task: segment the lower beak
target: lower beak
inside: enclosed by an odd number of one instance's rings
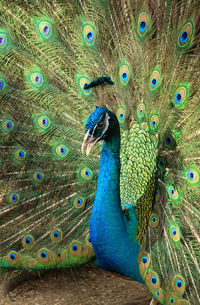
[[[81,151],[83,154],[84,152],[85,147],[87,147],[86,150],[86,155],[88,156],[95,145],[97,141],[97,139],[92,137],[89,133],[89,130],[88,130],[84,138],[84,140],[82,144]]]

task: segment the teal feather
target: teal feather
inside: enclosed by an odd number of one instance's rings
[[[155,299],[162,304],[195,305],[200,303],[198,284],[200,271],[199,240],[200,157],[199,58],[199,32],[200,14],[198,1],[138,1],[84,0],[67,2],[59,0],[18,1],[0,0],[0,182],[0,272],[16,269],[36,270],[68,267],[93,261],[96,257],[100,266],[145,283]],[[99,77],[108,77],[115,85],[102,84],[88,89],[84,86],[93,81],[98,85]],[[91,151],[92,143],[85,143],[93,138],[97,140],[89,157],[81,152],[87,144],[87,154]],[[100,140],[104,141],[103,148]]]

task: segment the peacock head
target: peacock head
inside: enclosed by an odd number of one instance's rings
[[[105,140],[106,141],[114,135],[119,129],[119,124],[117,118],[114,113],[108,110],[106,106],[99,107],[97,106],[95,110],[91,113],[87,120],[86,125],[86,133],[82,146],[82,153],[84,152],[84,148],[87,147],[86,152],[86,156],[87,154],[88,156],[92,149],[95,145],[95,144],[101,140]]]

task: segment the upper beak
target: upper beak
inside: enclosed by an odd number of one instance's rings
[[[84,153],[84,150],[87,145],[86,151],[86,155],[88,156],[92,149],[95,145],[99,138],[95,138],[91,135],[89,133],[89,129],[85,135],[83,143],[82,142],[81,152]]]

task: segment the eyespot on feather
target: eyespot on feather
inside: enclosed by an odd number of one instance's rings
[[[177,305],[177,296],[174,294],[169,292],[165,294],[165,301],[166,303],[164,304],[169,305]]]
[[[41,171],[37,171],[35,172],[34,172],[32,176],[34,181],[38,183],[42,183],[44,180],[44,173]]]
[[[150,121],[150,127],[151,131],[156,131],[158,129],[159,125],[159,116],[156,114],[155,114],[151,116]]]
[[[178,227],[174,225],[171,225],[170,228],[170,236],[173,241],[178,242],[179,242],[181,238],[181,234],[180,231]]]
[[[88,233],[85,239],[86,246],[92,248],[93,250],[92,242],[91,244],[90,234]]]
[[[119,69],[119,75],[120,81],[123,86],[127,86],[130,79],[130,75],[131,75],[129,66],[126,64],[122,64]]]
[[[3,123],[3,131],[7,133],[11,132],[14,128],[15,125],[13,121],[11,120],[5,120]]]
[[[127,111],[125,107],[126,106],[120,106],[118,107],[117,108],[116,115],[118,119],[119,123],[123,124],[126,120],[127,116]]]
[[[87,78],[85,77],[81,77],[78,79],[78,83],[82,93],[87,96],[91,95],[92,91],[91,87],[90,89],[84,89],[84,85],[87,84],[91,83],[89,82],[91,81]]]
[[[47,249],[46,248],[42,248],[38,251],[38,255],[37,256],[39,261],[43,264],[48,264],[52,262],[53,258],[53,253]]]
[[[8,262],[12,265],[13,265],[15,266],[20,264],[21,255],[15,251],[10,251],[7,255]]]
[[[5,49],[8,43],[8,39],[6,33],[2,30],[0,30],[0,50]]]
[[[151,140],[153,144],[154,148],[156,148],[158,144],[158,139],[156,135],[152,135],[151,138]]]
[[[145,280],[148,273],[148,269],[150,265],[151,261],[150,255],[146,252],[145,251],[141,251],[139,255],[138,260],[139,271],[141,276],[143,280]]]
[[[92,25],[88,24],[86,24],[83,29],[83,39],[86,45],[89,46],[93,46],[95,44],[96,38],[96,30]]]
[[[137,26],[137,32],[139,36],[140,37],[144,37],[149,30],[150,25],[149,18],[148,14],[145,12],[141,12],[138,19]]]
[[[151,92],[153,92],[157,89],[158,89],[161,83],[161,74],[159,70],[154,70],[156,71],[153,71],[150,77],[149,84],[149,88]]]
[[[50,234],[51,240],[56,243],[60,242],[62,240],[63,234],[61,230],[57,228],[56,228],[52,230]]]
[[[56,260],[55,258],[56,262],[63,262],[61,261],[65,260],[66,256],[66,252],[64,250],[60,249],[59,248],[56,252]]]
[[[84,207],[85,203],[85,198],[81,196],[76,196],[73,202],[74,206],[79,209],[80,208]]]
[[[176,146],[176,142],[174,137],[170,132],[168,135],[168,133],[164,136],[163,143],[163,144],[166,148],[171,149],[172,149]]]
[[[72,241],[69,248],[72,255],[75,256],[81,256],[81,255],[83,252],[82,244],[79,242],[75,240],[73,241]]]
[[[150,265],[151,259],[149,253],[145,252],[146,251],[141,251],[138,258],[138,263],[139,267],[141,267],[143,269],[148,269]]]
[[[41,73],[39,72],[31,72],[30,75],[30,79],[32,84],[35,88],[39,88],[42,87],[44,83],[44,79]]]
[[[181,49],[187,48],[189,47],[192,40],[193,40],[194,28],[193,22],[189,22],[185,24],[181,29],[178,36],[178,47]]]
[[[45,39],[49,39],[52,35],[52,26],[50,22],[48,21],[41,21],[39,24],[39,29],[41,36]]]
[[[25,249],[30,250],[35,246],[35,240],[33,236],[28,234],[29,235],[25,235],[22,240],[22,245]]]
[[[51,124],[51,122],[49,118],[48,117],[48,116],[41,115],[43,116],[39,116],[37,120],[37,125],[40,129],[44,131],[50,128]]]
[[[6,86],[5,80],[4,79],[0,77],[0,92],[3,92]]]
[[[157,273],[152,271],[149,271],[149,272],[146,277],[145,281],[148,287],[153,290],[157,290],[160,286],[160,282],[159,277]]]
[[[183,295],[185,291],[185,285],[186,287],[185,280],[181,275],[178,274],[174,276],[172,280],[172,287],[175,293],[180,294],[178,295]]]
[[[158,170],[162,171],[163,173],[165,171],[166,167],[166,158],[163,156],[158,156],[157,162],[157,166]]]
[[[20,199],[20,195],[18,193],[14,192],[13,192],[9,194],[8,199],[9,203],[13,204],[17,204],[18,203]]]
[[[165,294],[163,289],[159,287],[158,289],[154,291],[154,290],[151,291],[154,296],[156,299],[157,300],[162,304],[165,304],[163,303],[165,299]]]
[[[188,169],[187,169],[185,174],[188,182],[191,184],[197,184],[200,180],[200,176],[199,172],[195,169],[194,168],[190,168]]]
[[[92,170],[87,167],[85,167],[80,170],[80,174],[81,178],[85,179],[83,180],[88,180],[88,181],[92,179],[93,174]]]
[[[149,219],[149,223],[150,227],[154,228],[158,227],[159,223],[159,217],[156,213],[152,213]]]
[[[69,151],[69,150],[67,146],[63,144],[60,144],[56,146],[55,149],[56,155],[59,159],[63,159],[68,155]]]
[[[173,96],[173,100],[172,101],[173,103],[176,108],[180,108],[180,109],[184,108],[184,107],[189,95],[189,85],[185,86],[187,85],[181,85],[181,86],[177,88]]]
[[[160,198],[160,188],[157,188],[155,194],[156,203],[157,202],[159,202]]]
[[[137,108],[137,116],[139,119],[143,119],[145,116],[145,105],[142,103],[140,103]]]
[[[17,149],[14,153],[14,156],[17,161],[21,162],[25,160],[26,158],[26,151],[22,148]]]
[[[168,192],[169,198],[176,200],[178,200],[179,197],[178,192],[175,187],[171,185],[172,186],[168,186]]]

